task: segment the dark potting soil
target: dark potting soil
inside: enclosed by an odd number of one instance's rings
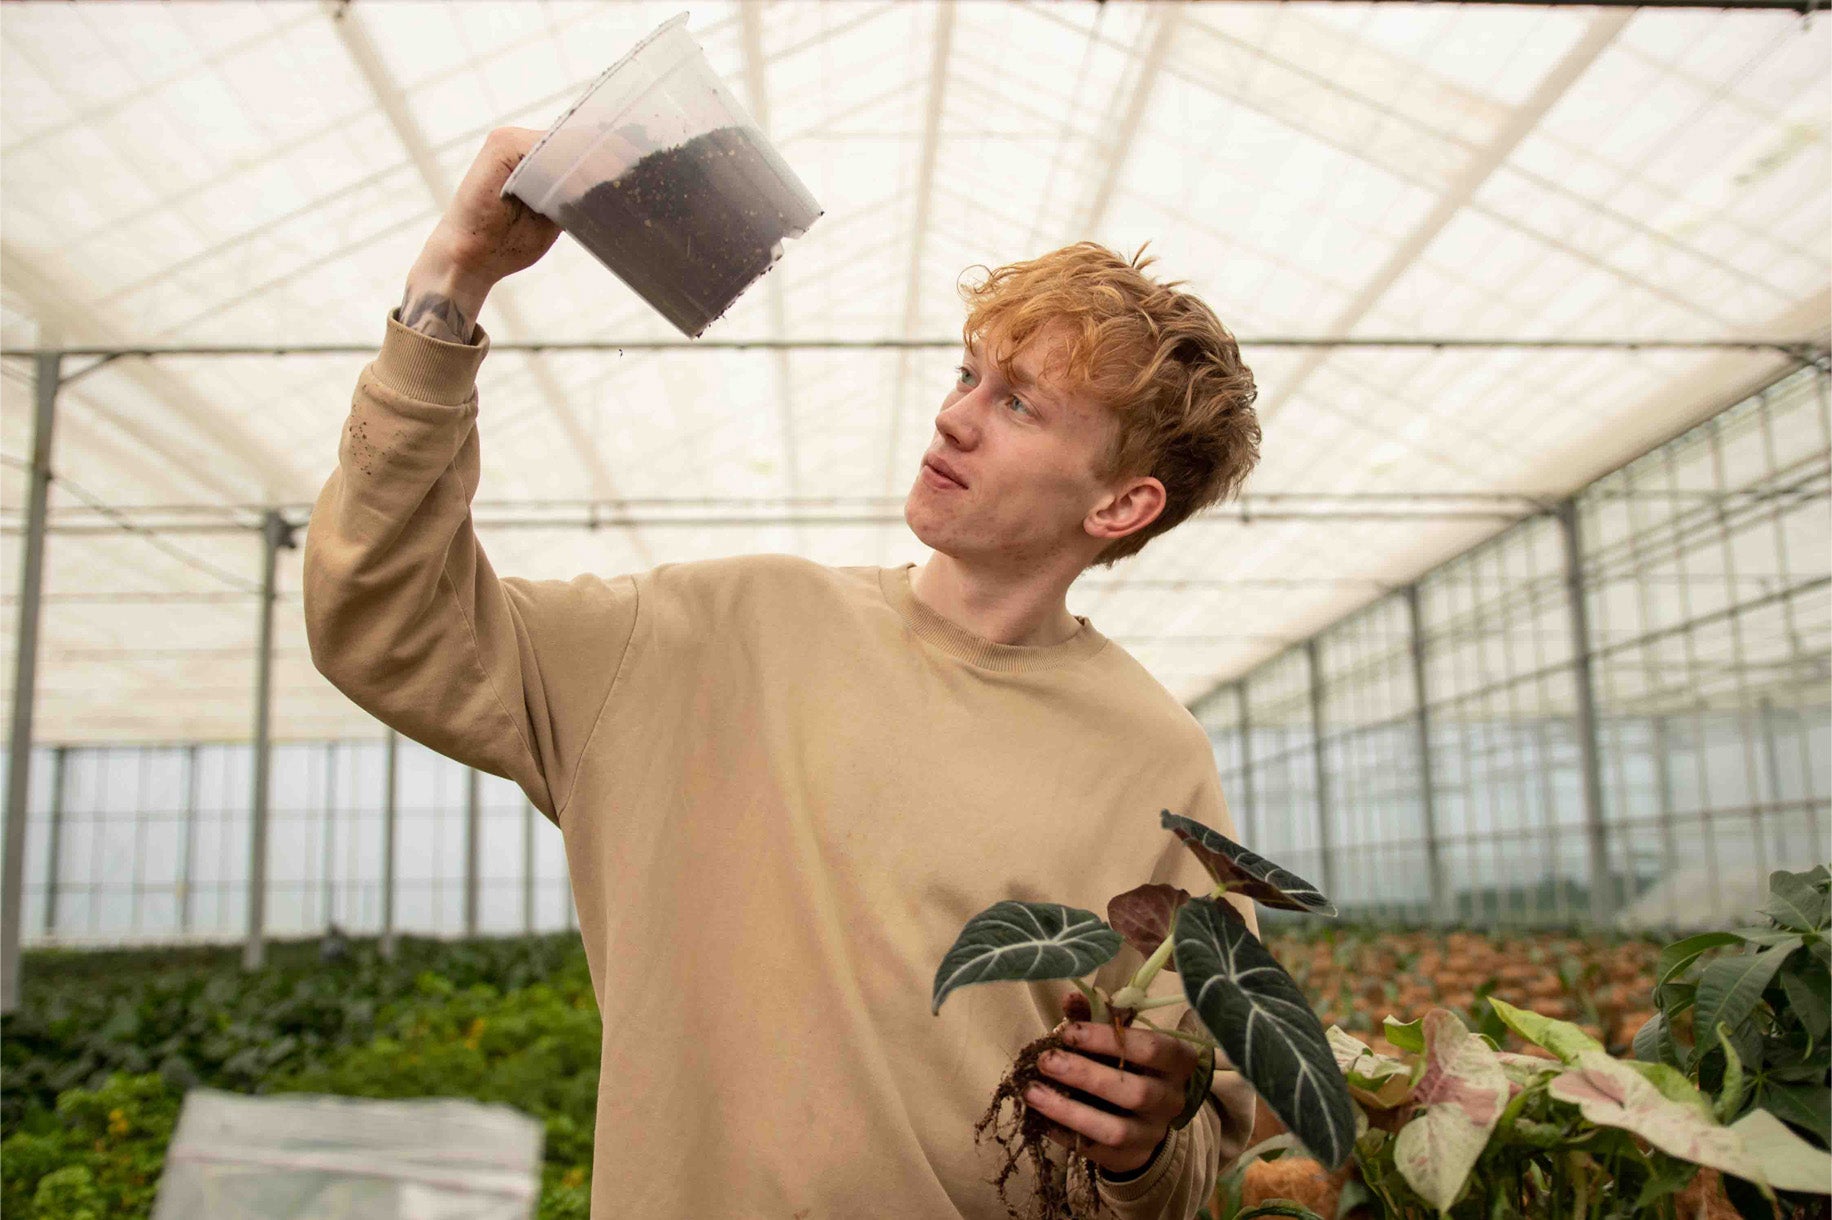
[[[559,205],[555,219],[686,335],[696,336],[727,309],[750,282],[771,267],[779,242],[801,235],[813,220],[802,197],[782,182],[757,131],[732,125],[701,134],[681,145],[649,153],[617,178],[595,185],[576,201]]]

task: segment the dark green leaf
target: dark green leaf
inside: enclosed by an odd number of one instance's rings
[[[1001,901],[970,919],[938,968],[932,994],[932,1014],[953,989],[973,983],[997,981],[1039,981],[1081,977],[1115,957],[1122,945],[1122,938],[1091,912],[1058,904]]]
[[[1698,1166],[1676,1158],[1661,1158],[1644,1184],[1634,1206],[1635,1214],[1640,1215],[1649,1212],[1658,1201],[1685,1188],[1696,1174]]]
[[[1661,951],[1655,973],[1655,986],[1673,981],[1698,957],[1712,948],[1741,943],[1743,938],[1735,932],[1709,932],[1692,936],[1668,945]]]
[[[1832,974],[1812,961],[1810,955],[1802,954],[1789,959],[1780,972],[1781,981],[1790,1007],[1810,1036],[1818,1040],[1827,1039],[1832,1023]]]
[[[1680,1060],[1680,1051],[1672,1036],[1664,1014],[1657,1013],[1643,1024],[1633,1039],[1632,1048],[1633,1058],[1641,1062],[1666,1064],[1683,1070],[1685,1066]]]
[[[1701,1046],[1709,1041],[1709,1032],[1721,1023],[1736,1029],[1753,1011],[1763,992],[1789,952],[1785,945],[1753,953],[1718,959],[1705,967],[1699,978],[1694,1028],[1701,1032],[1698,1040]]]
[[[1201,823],[1165,810],[1161,814],[1161,825],[1176,834],[1196,856],[1215,881],[1230,884],[1234,890],[1266,906],[1334,916],[1337,908],[1317,888],[1289,871],[1236,843]]]
[[[1828,894],[1825,882],[1826,871],[1823,866],[1806,873],[1773,872],[1770,877],[1770,897],[1762,911],[1781,926],[1799,932],[1825,930],[1828,922]]]
[[[1769,947],[1777,944],[1788,943],[1797,945],[1803,943],[1807,934],[1787,929],[1779,929],[1771,927],[1746,927],[1735,930],[1735,935],[1744,942],[1761,947]]]
[[[1146,884],[1117,896],[1107,906],[1107,922],[1144,957],[1149,958],[1171,934],[1176,911],[1192,897],[1179,887],[1163,884]],[[1174,964],[1167,963],[1165,968],[1174,971]]]
[[[1744,1095],[1744,1084],[1745,1080],[1742,1057],[1734,1045],[1730,1028],[1720,1023],[1715,1031],[1725,1059],[1722,1081],[1715,1105],[1715,1115],[1720,1123],[1727,1124],[1740,1114]]]
[[[1832,1104],[1832,1092],[1823,1084],[1804,1083],[1783,1085],[1765,1084],[1759,1092],[1756,1104],[1783,1121],[1798,1127],[1816,1137],[1822,1146],[1832,1142],[1832,1117],[1827,1113]]]
[[[1324,1031],[1301,991],[1279,963],[1242,924],[1218,910],[1220,899],[1194,898],[1178,912],[1173,948],[1186,998],[1206,1028],[1226,1052],[1231,1063],[1313,1155],[1332,1169],[1341,1166],[1351,1154],[1355,1135],[1354,1107]]]
[[[1185,1108],[1171,1124],[1173,1128],[1183,1128],[1196,1117],[1210,1093],[1215,1067],[1215,1048],[1206,1046],[1199,1051],[1196,1067],[1186,1081]]]

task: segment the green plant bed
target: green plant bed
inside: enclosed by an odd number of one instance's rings
[[[381,959],[372,945],[350,945],[337,962],[320,962],[317,943],[284,947],[268,969],[244,975],[234,953],[111,953],[108,971],[70,954],[47,955],[19,1013],[4,1025],[9,1110],[0,1156],[0,1213],[12,1220],[108,1220],[148,1216],[183,1092],[194,1083],[247,1092],[310,1091],[374,1097],[456,1096],[511,1105],[545,1123],[546,1135],[540,1220],[585,1220],[589,1212],[589,1179],[601,1027],[577,934],[521,940],[465,943],[403,942],[393,962]],[[61,1075],[76,1078],[46,1101],[47,1084]],[[173,1072],[169,1060],[180,1055],[189,1070]]]

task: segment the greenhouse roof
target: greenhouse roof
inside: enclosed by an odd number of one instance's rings
[[[1076,586],[1070,603],[1189,701],[1799,365],[1780,345],[1826,341],[1832,22],[1783,11],[1374,4],[782,3],[693,5],[689,28],[825,209],[824,216],[693,350],[639,347],[680,336],[571,239],[493,293],[482,320],[501,347],[482,368],[480,534],[499,572],[553,577],[743,552],[788,551],[837,565],[920,560],[900,509],[957,359],[960,275],[1088,237],[1128,253],[1149,240],[1159,275],[1186,281],[1238,333],[1259,385],[1264,454],[1241,507],[1214,511]],[[680,5],[356,2],[0,5],[0,338],[8,348],[376,345],[416,252],[488,131],[501,124],[545,128],[611,63]],[[302,521],[332,462],[363,353],[243,354],[65,357],[58,415],[38,676],[39,741],[241,739],[251,732],[264,507]],[[281,554],[274,680],[275,735],[300,739],[377,731],[314,671],[303,636],[298,551]],[[35,365],[6,359],[4,385],[5,629],[13,636]],[[515,351],[516,343],[608,343],[606,350]],[[788,341],[776,350],[722,348],[733,340]]]

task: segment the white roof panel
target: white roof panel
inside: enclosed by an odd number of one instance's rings
[[[1824,342],[1828,311],[1832,26],[1781,12],[1408,4],[776,3],[695,5],[690,26],[738,97],[754,105],[827,212],[708,337],[946,341],[960,330],[959,275],[1087,237],[1128,253],[1149,240],[1159,275],[1187,281],[1247,342],[1266,433],[1244,523],[1233,510],[1187,525],[1116,569],[1090,572],[1070,600],[1190,699],[1506,526],[1495,495],[1560,497],[1710,413],[1788,365],[1775,351],[1260,346],[1254,337],[1718,340],[1755,337]],[[676,4],[550,3],[227,3],[0,5],[0,340],[6,345],[377,343],[408,267],[487,131],[502,124],[544,127]],[[551,578],[747,551],[787,550],[839,565],[921,559],[899,511],[956,357],[946,349],[495,353],[483,367],[482,537],[499,572]],[[260,554],[251,526],[265,504],[302,514],[330,469],[361,354],[117,359],[61,391],[39,675],[41,740],[240,739],[249,732]],[[675,339],[666,323],[569,239],[492,295],[483,320],[500,342]],[[280,558],[275,727],[286,737],[375,731],[316,674],[304,649],[295,551]],[[16,531],[30,446],[31,363],[3,361],[0,498]],[[616,497],[641,524],[585,529],[588,502]],[[19,534],[6,533],[0,557],[12,572]]]

